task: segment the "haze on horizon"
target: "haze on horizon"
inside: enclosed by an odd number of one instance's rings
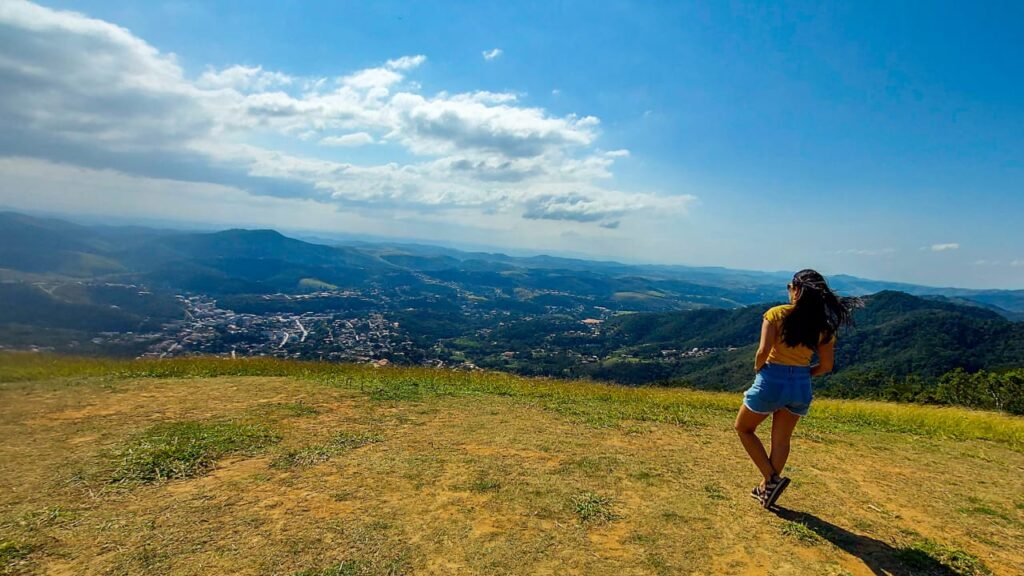
[[[970,6],[917,3],[822,8],[812,3],[787,3],[781,7],[564,3],[469,5],[303,3],[299,9],[271,2],[233,3],[2,0],[0,15],[0,205],[15,210],[226,227],[265,227],[311,234],[365,234],[459,246],[486,245],[521,252],[587,255],[593,259],[775,270],[806,268],[886,280],[976,288],[1024,288],[1024,102],[1018,96],[1024,80],[1024,7],[1013,3]]]

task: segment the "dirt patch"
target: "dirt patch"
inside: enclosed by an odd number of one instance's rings
[[[62,425],[70,421],[87,419],[92,418],[100,418],[118,415],[124,413],[124,408],[108,405],[99,404],[76,409],[63,410],[30,420],[26,423],[34,425]]]
[[[248,479],[256,475],[265,475],[271,462],[271,458],[228,458],[217,463],[217,467],[204,476],[196,479],[170,481],[165,484],[167,492],[174,494],[191,494],[202,491],[224,487],[228,484]]]
[[[86,435],[67,439],[68,444],[76,445],[92,443],[96,441],[100,437],[97,435]]]
[[[491,458],[507,458],[518,459],[530,462],[534,464],[541,463],[550,467],[557,467],[563,462],[562,458],[555,454],[538,450],[533,450],[508,446],[475,445],[471,444],[463,444],[458,447],[471,455],[481,456]]]

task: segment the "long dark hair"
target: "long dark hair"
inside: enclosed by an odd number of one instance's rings
[[[863,302],[860,298],[838,297],[829,287],[824,277],[813,269],[804,269],[794,275],[791,285],[801,292],[792,311],[786,315],[782,322],[782,340],[790,347],[802,345],[813,350],[822,342],[828,342],[840,327],[853,324],[852,309],[863,307]]]

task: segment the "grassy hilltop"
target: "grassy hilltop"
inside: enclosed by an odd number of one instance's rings
[[[757,478],[730,428],[740,395],[521,378],[510,375],[253,360],[118,361],[5,354],[0,360],[0,574],[272,574],[295,575],[388,574],[848,574],[1021,574],[1024,566],[1024,418],[962,409],[831,400],[820,400],[798,430],[788,472],[795,481],[776,514],[759,509],[746,494]]]

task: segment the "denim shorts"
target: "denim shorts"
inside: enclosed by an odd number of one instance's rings
[[[806,416],[813,398],[809,366],[796,366],[776,364],[766,364],[757,374],[754,383],[744,394],[744,405],[751,411],[761,414],[770,414],[783,408],[798,416]]]

